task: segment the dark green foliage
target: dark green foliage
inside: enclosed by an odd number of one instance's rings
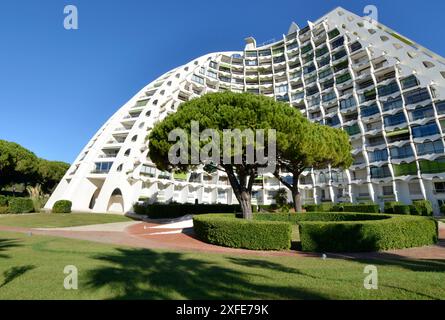
[[[334,208],[334,204],[330,202],[325,202],[327,203],[316,204],[304,205],[303,207],[306,211],[307,212],[329,212]]]
[[[0,207],[7,207],[8,205],[8,197],[3,195],[0,195]]]
[[[242,248],[254,250],[278,250],[289,249],[291,245],[291,236],[292,228],[290,223],[285,222],[252,220],[238,219],[231,215],[203,215],[193,217],[194,230],[199,239],[206,242],[217,245],[235,248]]]
[[[394,201],[389,201],[384,203],[384,212],[389,214],[393,214],[394,212],[394,206],[399,205],[404,205],[400,202]]]
[[[437,222],[430,218],[424,217],[360,213],[334,213],[313,212],[309,213],[292,213],[288,214],[276,213],[255,214],[253,221],[262,222],[286,222],[290,224],[298,224],[299,226],[301,244],[303,251],[330,252],[362,252],[414,247],[435,244],[438,239],[438,231]],[[203,229],[196,231],[197,225],[194,220],[195,232],[202,234],[202,239],[212,238],[208,242],[219,245],[230,246],[234,243],[238,248],[243,239],[242,232],[248,233],[247,240],[251,245],[253,237],[249,232],[235,224],[238,220],[231,215],[206,215],[197,217],[198,220],[205,219],[205,229],[201,224],[197,227]],[[221,230],[219,222],[222,217],[224,222]],[[261,229],[261,240],[263,231],[268,238],[269,233]],[[244,246],[244,248],[255,249],[252,247]],[[234,224],[229,223],[232,219]]]
[[[167,204],[145,204],[134,204],[133,209],[136,214],[145,215],[152,219],[173,218],[179,217],[187,215],[197,214],[218,213],[236,213],[242,211],[239,205],[208,204],[181,204],[177,203]]]
[[[422,213],[421,208],[418,207],[414,205],[409,205],[410,210],[410,214],[413,215],[420,215],[418,216],[422,215]]]
[[[260,212],[273,212],[278,209],[278,206],[275,204],[271,204],[273,205],[262,205],[252,206],[253,212],[257,213]]]
[[[307,212],[347,212],[370,213],[379,213],[380,209],[379,205],[375,204],[361,204],[341,203],[337,204],[329,203],[324,203],[316,205],[305,205],[304,207]]]
[[[44,192],[51,192],[69,168],[69,164],[63,162],[49,161],[39,158],[35,154],[16,143],[3,140],[0,140],[0,188],[14,184],[25,184],[34,186],[40,183]]]
[[[409,215],[411,213],[411,209],[409,205],[396,205],[393,207],[394,213],[394,214],[398,214]]]
[[[420,212],[421,215],[426,216],[432,216],[433,214],[433,208],[431,202],[427,200],[416,200],[414,201],[413,202],[413,206],[416,207],[416,212]]]
[[[342,204],[343,210],[341,211],[345,212],[349,212],[368,213],[379,213],[380,209],[379,205],[375,204],[344,204],[343,206]]]
[[[387,219],[366,221],[349,222],[329,222],[303,221],[299,223],[300,238],[303,251],[328,252],[363,252],[405,248],[415,247],[434,244],[438,239],[438,235],[437,222],[432,219],[423,217],[407,216],[391,216]]]
[[[33,201],[29,198],[11,198],[9,201],[9,207],[8,211],[11,213],[17,214],[24,213],[29,213],[34,211],[34,206]]]
[[[288,202],[287,199],[287,191],[284,189],[282,188],[278,190],[278,191],[274,197],[274,198],[276,205],[280,208],[286,206]]]
[[[71,213],[72,202],[68,200],[60,200],[56,202],[55,202],[52,209],[52,213]]]
[[[440,212],[443,214],[445,214],[445,204],[440,207]]]

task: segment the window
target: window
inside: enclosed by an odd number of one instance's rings
[[[340,109],[344,109],[349,108],[355,106],[356,106],[356,102],[354,97],[352,96],[348,98],[340,101]]]
[[[312,64],[306,67],[304,67],[303,73],[306,74],[310,73],[316,70],[316,68],[314,64]]]
[[[287,85],[284,85],[276,87],[276,92],[279,93],[284,93],[288,92],[288,87]]]
[[[391,83],[385,86],[382,86],[378,88],[378,92],[380,96],[384,96],[392,94],[399,91],[399,87],[396,81]]]
[[[437,140],[433,142],[429,141],[421,144],[417,144],[416,147],[418,155],[433,154],[443,153],[444,151],[444,145],[442,140]]]
[[[328,102],[334,99],[336,99],[336,95],[335,91],[331,91],[328,93],[323,95],[322,101],[324,102]]]
[[[419,108],[413,111],[411,111],[410,115],[411,121],[416,121],[414,120],[422,119],[435,116],[434,115],[434,111],[432,105],[430,105],[425,107]]]
[[[372,116],[373,115],[379,113],[379,109],[377,105],[376,104],[372,104],[374,105],[361,107],[361,116],[364,117]]]
[[[445,193],[445,182],[435,182],[434,184],[435,192],[438,193]]]
[[[402,87],[403,89],[407,89],[419,85],[419,81],[417,80],[416,76],[412,75],[402,80],[401,81]]]
[[[319,72],[319,78],[322,79],[331,75],[332,74],[332,70],[329,68],[321,72]]]
[[[123,164],[122,164],[118,166],[116,170],[117,172],[121,172],[123,168]]]
[[[384,122],[386,126],[392,126],[401,124],[406,122],[406,118],[403,112],[401,112],[394,115],[384,117]]]
[[[204,79],[202,77],[195,75],[193,75],[192,78],[192,80],[200,84],[204,84]]]
[[[347,127],[344,128],[345,131],[351,136],[355,135],[359,133],[360,133],[360,129],[358,125],[359,124],[354,124],[354,125]]]
[[[424,101],[425,100],[430,99],[430,96],[428,90],[425,88],[421,88],[423,89],[418,89],[410,92],[404,95],[407,104],[412,104]]]
[[[100,163],[95,163],[95,171],[94,169],[93,173],[108,173],[110,170],[113,164],[113,162],[98,162]]]
[[[383,195],[385,196],[389,196],[394,195],[393,187],[391,186],[384,186],[382,187]]]
[[[344,37],[342,37],[332,42],[331,45],[332,49],[334,49],[343,45],[344,43]]]
[[[356,42],[352,44],[351,45],[351,52],[354,52],[362,48],[362,46],[360,42]]]
[[[143,175],[153,177],[155,177],[156,173],[156,168],[150,166],[144,165],[141,167],[140,174]]]
[[[324,58],[318,62],[319,69],[320,68],[324,66],[329,65],[331,60],[330,57],[331,56],[326,56],[328,57]]]
[[[138,136],[136,135],[132,137],[131,141],[134,142],[136,141]]]
[[[387,161],[388,157],[388,153],[386,149],[382,149],[384,150],[377,150],[369,154],[370,158],[370,162],[383,161]]]
[[[335,126],[339,124],[340,123],[339,119],[337,115],[335,115],[335,116],[331,118],[327,118],[326,120],[326,124],[330,126]]]
[[[410,144],[408,144],[398,148],[391,148],[390,151],[391,158],[396,159],[401,159],[411,157],[414,155],[413,152],[412,148]]]
[[[345,74],[338,77],[337,77],[336,81],[337,79],[337,84],[340,84],[345,82],[351,79],[351,76],[349,72]]]
[[[441,101],[441,102],[436,103],[436,108],[438,115],[445,114],[445,101]]]
[[[257,66],[258,64],[257,60],[245,60],[247,66]]]
[[[131,149],[130,149],[126,150],[126,151],[124,155],[125,156],[129,156],[131,151]]]
[[[421,194],[421,190],[420,185],[418,182],[408,183],[409,193],[412,195],[419,195]]]
[[[207,71],[207,76],[211,77],[212,78],[217,79],[217,73],[210,70]]]
[[[372,179],[390,177],[391,175],[389,168],[386,164],[385,166],[381,167],[371,167],[370,169],[371,173],[371,177]]]
[[[426,125],[414,127],[412,129],[413,136],[414,138],[418,138],[427,136],[432,135],[439,134],[439,129],[436,123],[431,123]]]
[[[401,97],[398,97],[394,99],[390,99],[385,102],[383,102],[383,111],[387,111],[395,109],[400,108],[403,106],[403,101]]]

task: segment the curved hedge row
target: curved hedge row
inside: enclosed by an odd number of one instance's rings
[[[194,224],[195,232],[200,239],[213,244],[237,248],[244,248],[256,250],[273,250],[288,249],[290,245],[292,224],[298,224],[299,228],[302,251],[321,252],[360,252],[407,248],[435,244],[438,239],[438,229],[437,222],[430,218],[415,216],[401,216],[382,214],[343,213],[326,213],[314,212],[302,214],[255,214],[253,222],[236,218],[232,215],[206,215],[194,217]]]
[[[217,245],[235,248],[242,248],[254,250],[275,250],[290,249],[291,243],[291,239],[292,225],[286,222],[272,221],[250,221],[242,219],[237,219],[234,215],[226,214],[213,214],[209,215],[202,215],[193,217],[194,231],[198,238],[205,242]]]

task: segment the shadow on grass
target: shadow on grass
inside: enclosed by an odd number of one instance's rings
[[[3,252],[15,247],[19,246],[18,241],[13,239],[0,239],[0,258],[9,258],[9,256],[1,252]]]
[[[4,279],[3,283],[0,285],[0,289],[6,285],[27,272],[36,268],[34,265],[26,265],[24,266],[20,266],[12,267],[7,270],[3,273]]]
[[[309,290],[276,283],[266,284],[253,283],[256,281],[268,280],[268,266],[258,266],[264,270],[254,270],[245,272],[234,269],[230,259],[219,257],[218,263],[189,257],[181,253],[161,253],[146,249],[118,249],[116,253],[98,256],[94,258],[112,264],[92,271],[87,275],[87,284],[89,288],[96,290],[106,287],[112,290],[114,299],[246,299],[325,299],[326,297]]]

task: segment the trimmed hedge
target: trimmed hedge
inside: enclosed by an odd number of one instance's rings
[[[72,202],[68,200],[60,200],[55,202],[52,208],[52,213],[71,213]]]
[[[395,201],[388,201],[384,203],[384,212],[390,214],[394,214],[394,206],[399,205],[403,205],[403,203]]]
[[[255,214],[253,221],[235,219],[233,215],[215,215],[195,216],[194,221],[195,234],[202,240],[213,244],[231,247],[259,250],[276,250],[289,248],[284,245],[288,236],[288,227],[272,224],[276,223],[283,223],[289,225],[299,224],[301,246],[303,251],[316,252],[364,252],[414,247],[435,244],[438,239],[438,229],[437,222],[433,219],[426,217],[363,213],[334,213],[314,212],[305,214],[297,213],[286,214],[278,213]]]
[[[437,222],[430,218],[411,216],[394,216],[384,215],[388,218],[380,220],[332,222],[320,221],[299,221],[300,238],[303,251],[328,252],[364,252],[415,247],[434,244],[438,239],[438,229]]]
[[[371,203],[370,204],[366,203],[359,204],[345,203],[340,203],[336,204],[330,203],[321,203],[323,204],[305,205],[304,207],[306,210],[306,212],[345,212],[368,213],[379,213],[380,209],[379,205]]]
[[[433,216],[433,208],[431,202],[427,200],[415,200],[414,202],[413,200],[413,205],[416,209],[416,212],[420,212],[420,215],[425,216]]]
[[[10,198],[9,201],[9,207],[8,211],[11,213],[16,214],[25,213],[29,213],[34,211],[34,205],[32,199],[28,198],[20,198],[16,197],[18,198]]]
[[[241,248],[255,250],[277,250],[290,249],[292,228],[291,224],[286,222],[249,220],[235,218],[233,215],[223,214],[218,215],[214,214],[212,215],[202,215],[193,217],[194,231],[198,238],[207,243],[234,248]]]
[[[394,213],[394,214],[409,215],[411,213],[411,209],[409,205],[396,205],[393,207]]]
[[[233,205],[211,204],[185,204],[173,203],[171,204],[134,204],[133,209],[136,214],[144,215],[149,217],[153,219],[170,218],[175,218],[187,215],[197,214],[218,213],[234,213],[241,212],[241,208],[240,205]]]

